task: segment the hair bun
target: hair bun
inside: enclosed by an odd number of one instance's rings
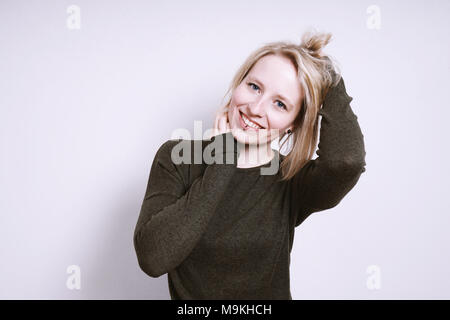
[[[301,42],[300,47],[309,54],[316,57],[320,57],[321,55],[322,48],[326,46],[330,41],[332,34],[330,33],[325,33],[319,32],[315,30],[311,30],[304,33],[302,37],[302,41]]]

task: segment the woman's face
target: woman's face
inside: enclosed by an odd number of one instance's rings
[[[262,144],[269,143],[278,137],[281,137],[287,129],[292,129],[294,120],[300,110],[301,102],[303,98],[303,94],[300,83],[297,77],[297,72],[295,67],[289,59],[284,57],[273,55],[267,55],[260,59],[253,67],[241,83],[234,91],[231,98],[230,107],[228,111],[228,119],[234,136],[239,142],[249,144]]]

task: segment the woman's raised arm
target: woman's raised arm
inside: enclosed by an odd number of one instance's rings
[[[304,166],[291,180],[292,185],[291,206],[295,216],[295,226],[297,226],[312,213],[331,208],[337,205],[350,190],[354,187],[365,168],[365,155],[364,138],[356,117],[349,105],[353,98],[347,94],[343,78],[337,84],[329,89],[319,113],[322,117],[321,121],[319,142],[316,159],[308,161]]]

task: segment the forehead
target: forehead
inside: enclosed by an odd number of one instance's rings
[[[249,72],[248,77],[262,81],[264,86],[267,91],[285,96],[294,103],[299,103],[302,91],[300,82],[297,75],[297,71],[293,63],[288,58],[276,55],[269,55],[261,58],[257,62]]]

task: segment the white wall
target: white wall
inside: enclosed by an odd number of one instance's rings
[[[366,171],[356,186],[337,207],[313,215],[297,229],[291,264],[291,285],[293,299],[383,299],[450,298],[449,177],[449,80],[449,1],[241,1],[22,1],[2,1],[0,6],[0,299],[169,299],[166,275],[156,279],[148,277],[139,269],[132,239],[153,158],[157,149],[178,127],[193,130],[194,120],[202,120],[205,128],[212,125],[214,114],[234,73],[250,52],[266,42],[278,40],[300,41],[301,33],[310,26],[333,33],[334,39],[325,51],[339,61],[366,143]],[[81,289],[69,290],[66,285],[69,265],[78,265],[81,271]],[[70,4],[81,8],[81,29],[67,28]],[[366,283],[375,276],[366,272],[370,265],[377,265],[381,287],[371,290]],[[378,21],[371,5],[381,13]]]

